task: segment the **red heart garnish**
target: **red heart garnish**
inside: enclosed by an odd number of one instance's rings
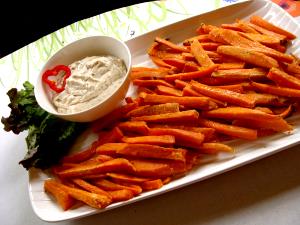
[[[58,93],[62,92],[65,88],[67,78],[70,77],[71,73],[71,71],[69,67],[64,65],[58,65],[53,68],[54,69],[46,70],[42,76],[42,80],[53,90]],[[49,79],[49,77],[54,76],[54,77],[58,75],[60,71],[63,71],[65,73],[63,78],[63,82],[61,86],[60,88],[57,83],[54,81]]]

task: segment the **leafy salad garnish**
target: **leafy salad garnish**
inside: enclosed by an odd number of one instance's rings
[[[8,132],[11,131],[16,134],[18,134],[23,131],[27,130],[28,134],[26,140],[28,151],[23,160],[19,162],[22,166],[28,170],[32,167],[43,169],[46,169],[59,162],[62,157],[67,154],[70,147],[78,136],[88,125],[84,123],[78,123],[66,121],[48,113],[39,106],[34,95],[34,87],[30,82],[26,81],[23,85],[24,89],[18,91],[15,87],[6,92],[10,99],[10,103],[8,106],[12,109],[8,118],[2,117],[1,121],[4,125],[4,130]]]

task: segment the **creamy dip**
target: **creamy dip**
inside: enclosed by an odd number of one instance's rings
[[[56,107],[59,113],[75,113],[90,108],[94,106],[111,95],[114,90],[119,87],[126,73],[126,66],[122,60],[114,56],[91,56],[75,62],[68,66],[71,70],[71,75],[66,82],[65,90],[53,98],[53,103]]]

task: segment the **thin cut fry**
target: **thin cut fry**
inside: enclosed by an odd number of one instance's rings
[[[265,20],[259,16],[253,16],[250,18],[250,22],[266,29],[279,34],[286,36],[287,38],[292,40],[296,38],[297,37],[293,34]]]
[[[118,124],[118,126],[123,132],[127,131],[131,132],[135,132],[139,133],[144,134],[148,133],[148,129],[149,129],[146,123],[147,122],[141,121],[125,121],[127,122],[122,122]]]
[[[185,161],[185,158],[186,150],[182,149],[168,148],[163,147],[154,145],[142,144],[128,144],[125,148],[117,150],[117,153],[123,155],[139,157],[144,158],[149,158],[166,159],[182,161]]]
[[[159,43],[167,46],[171,48],[180,52],[189,52],[189,50],[182,46],[177,45],[171,42],[166,40],[159,37],[157,37],[156,36],[155,41]]]
[[[97,146],[93,145],[87,148],[87,149],[71,155],[63,157],[62,162],[63,163],[78,163],[88,159],[92,157],[96,152],[96,147]]]
[[[87,191],[98,194],[107,196],[108,198],[112,200],[112,199],[111,195],[107,192],[103,190],[98,187],[93,185],[88,182],[85,181],[85,180],[78,178],[74,178],[76,179],[72,179],[72,183],[73,182],[80,187]]]
[[[127,160],[123,158],[118,158],[103,163],[101,164],[94,164],[82,165],[62,171],[58,173],[59,176],[64,178],[71,177],[77,177],[86,175],[99,174],[109,172],[115,172],[126,171],[130,172],[134,171],[134,168],[132,164]]]
[[[127,189],[123,189],[119,190],[109,191],[108,192],[112,198],[113,203],[114,202],[125,201],[130,199],[134,197],[134,195],[132,191]]]
[[[93,184],[103,189],[104,190],[109,191],[124,190],[124,189],[132,191],[133,194],[136,195],[140,194],[142,192],[142,188],[140,186],[136,185],[123,185],[112,182],[106,179],[96,179],[98,180],[93,180]]]
[[[225,108],[221,108],[207,112],[203,112],[204,116],[215,118],[230,119],[244,119],[253,121],[257,121],[251,123],[256,124],[260,124],[259,127],[267,128],[278,127],[274,129],[278,129],[281,131],[287,131],[292,129],[292,127],[282,118],[278,115],[273,115],[263,112],[259,110],[245,108],[239,107],[229,107]]]
[[[134,85],[145,87],[156,87],[157,85],[161,85],[169,87],[173,88],[172,87],[174,86],[169,83],[163,80],[144,80],[136,79],[132,81]]]
[[[134,174],[138,176],[148,177],[157,178],[167,177],[172,175],[173,173],[173,171],[169,164],[155,160],[143,159],[135,159],[130,161],[133,165],[135,169],[135,170]]]
[[[168,87],[166,86],[158,85],[157,87],[157,91],[159,94],[166,95],[175,96],[179,97],[182,96],[182,91],[177,89]]]
[[[213,61],[211,60],[201,45],[198,40],[194,40],[191,45],[191,52],[195,57],[197,61],[199,64],[200,65],[204,67],[209,67],[214,65]]]
[[[158,95],[145,94],[144,98],[144,102],[146,103],[155,104],[166,103],[170,102],[173,103],[177,103],[184,106],[199,109],[212,109],[217,108],[217,105],[208,98],[206,97],[178,97],[174,96]]]
[[[127,116],[132,117],[150,115],[155,115],[167,113],[179,112],[179,104],[174,102],[175,103],[167,103],[169,102],[157,105],[151,105],[141,106],[136,109],[131,111]],[[146,96],[148,95],[143,95]],[[157,96],[156,94],[155,96]]]
[[[282,40],[286,40],[287,38],[286,36],[282,35],[266,29],[262,27],[256,25],[252,23],[249,23],[247,24],[256,30],[260,33],[265,35],[272,36],[282,39]]]
[[[259,90],[266,93],[282,96],[289,97],[300,97],[300,90],[290,88],[274,86],[274,85],[263,84],[261,83],[253,82],[250,84]]]
[[[216,154],[220,152],[225,152],[232,153],[234,152],[233,148],[227,145],[220,143],[203,143],[202,146],[199,147],[199,149],[202,153],[209,154]]]
[[[193,88],[194,89],[200,93],[207,96],[223,101],[237,105],[243,106],[246,107],[253,108],[255,104],[254,100],[250,98],[246,95],[238,93],[232,91],[219,88],[205,85],[195,81],[191,81],[191,84]]]
[[[229,62],[227,63],[225,62],[218,65],[218,70],[224,70],[239,69],[243,69],[245,65],[245,62]]]
[[[164,146],[169,146],[174,144],[175,143],[175,139],[174,136],[170,135],[153,136],[149,136],[149,135],[147,136],[130,137],[126,137],[122,138],[122,141],[126,143],[141,144],[150,144]]]
[[[226,44],[227,43],[238,47],[247,48],[250,50],[256,51],[264,54],[277,60],[290,63],[293,61],[293,57],[291,56],[275,50],[259,43],[260,42],[253,41],[241,36],[235,31],[226,30],[222,29],[214,29],[211,33],[210,31],[211,38],[215,38],[215,41],[219,41]]]
[[[111,178],[112,180],[117,182],[119,181],[131,184],[131,183],[135,184],[139,184],[145,182],[145,181],[149,181],[151,179],[147,178],[137,177],[130,175],[118,173],[107,173],[107,176]]]
[[[163,58],[163,61],[168,64],[175,67],[179,70],[182,71],[185,65],[186,61],[184,59],[174,58]]]
[[[217,65],[213,65],[209,67],[200,67],[198,70],[198,71],[182,73],[172,74],[174,75],[169,75],[165,76],[165,80],[169,81],[173,81],[177,79],[182,80],[188,80],[200,78],[204,76],[210,75],[213,71],[215,71],[218,66]]]
[[[83,202],[92,207],[95,208],[99,209],[104,208],[111,203],[111,198],[110,198],[105,195],[87,192],[88,191],[81,190],[77,188],[70,187],[63,184],[57,183],[59,187],[60,187],[64,190],[71,196],[76,199]]]
[[[126,147],[128,145],[125,143],[107,143],[97,147],[96,152],[97,154],[110,155],[115,155],[117,150],[120,149],[122,149]]]
[[[53,195],[58,203],[61,207],[63,210],[67,210],[72,207],[75,203],[74,199],[62,188],[58,185],[57,184],[58,182],[53,179],[49,179],[44,182],[44,187],[45,191]]]
[[[251,140],[255,140],[257,137],[257,132],[256,130],[232,125],[225,124],[201,118],[200,120],[199,118],[199,124],[202,126],[213,128],[218,132],[221,133],[231,136],[243,139]]]
[[[192,148],[200,146],[204,140],[204,136],[202,133],[185,130],[170,128],[150,128],[149,130],[149,134],[152,135],[170,135],[174,136],[176,140],[176,144],[183,146],[189,147],[193,147]]]
[[[283,71],[280,70],[276,68],[271,68],[267,76],[268,78],[272,80],[280,86],[291,88],[300,89],[300,79],[297,78],[288,74]]]
[[[217,50],[218,53],[234,57],[238,59],[254,65],[259,66],[266,68],[279,67],[278,62],[274,59],[262,53],[256,52],[256,51],[245,48],[233,46],[219,46]]]
[[[232,78],[241,79],[261,78],[262,78],[266,77],[267,71],[261,68],[252,68],[250,69],[236,69],[224,70],[218,69],[217,71],[213,72],[211,76],[214,77]]]
[[[161,179],[157,179],[155,180],[147,181],[142,183],[141,186],[143,190],[148,191],[158,189],[162,187],[163,185],[163,183]]]

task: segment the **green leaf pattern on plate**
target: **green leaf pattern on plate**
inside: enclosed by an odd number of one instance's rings
[[[88,36],[99,35],[106,35],[113,36],[122,40],[126,40],[154,29],[194,15],[213,10],[232,3],[232,2],[224,0],[166,0],[162,1],[148,2],[118,9],[76,22],[58,30],[16,51],[11,54],[0,59],[0,89],[5,91],[13,87],[21,87],[24,81],[28,80],[34,84],[39,71],[43,65],[51,56],[65,45],[71,42]]]

